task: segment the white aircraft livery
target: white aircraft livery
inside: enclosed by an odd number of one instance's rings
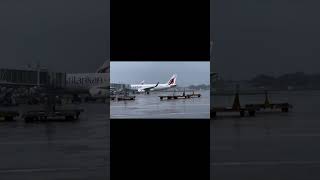
[[[108,72],[110,67],[106,64],[108,63],[107,61],[95,72],[97,73],[83,73],[67,74],[66,77],[66,83],[67,89],[72,90],[76,92],[88,92],[93,96],[106,96],[108,91],[109,91],[109,79],[110,73]]]
[[[159,82],[156,84],[145,84],[143,80],[140,84],[134,84],[130,85],[130,88],[139,92],[145,92],[149,93],[150,91],[154,91],[167,89],[172,88],[176,86],[176,80],[177,76],[175,73],[169,80],[167,83],[163,84],[159,84]]]

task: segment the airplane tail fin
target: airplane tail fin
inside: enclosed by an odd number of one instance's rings
[[[102,66],[101,66],[97,69],[96,73],[108,73],[110,70],[109,61],[108,60],[104,62]]]
[[[143,85],[144,84],[144,80],[139,83]]]
[[[175,73],[169,80],[167,83],[169,85],[176,85],[176,80],[177,76]]]

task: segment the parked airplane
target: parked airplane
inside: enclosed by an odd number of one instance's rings
[[[66,74],[66,87],[64,91],[67,93],[77,94],[82,93],[90,93],[92,97],[93,96],[102,96],[102,97],[106,96],[109,91],[109,87],[110,67],[108,61],[105,61],[102,66],[97,69],[95,73],[82,73]],[[9,88],[9,87],[14,88],[24,87],[33,92],[41,90],[40,86],[39,88],[39,83],[33,84],[21,83],[17,83],[2,81],[0,79],[0,87],[3,89],[0,89],[0,100],[3,95],[3,94],[7,94],[10,93]]]
[[[133,90],[140,92],[144,92],[149,93],[150,91],[154,91],[167,89],[172,88],[176,86],[176,80],[177,76],[175,73],[169,80],[167,83],[163,84],[159,84],[159,82],[156,84],[144,84],[144,81],[143,81],[139,84],[134,84],[130,85],[130,88]]]
[[[94,97],[106,97],[109,92],[109,87],[110,87],[109,83],[110,69],[108,61],[106,61],[102,66],[97,69],[96,73],[86,73],[66,74],[66,88],[61,92],[71,94],[77,95],[75,94],[88,93]],[[44,87],[39,87],[39,77],[37,83],[23,83],[7,82],[5,79],[3,80],[0,79],[0,104],[2,104],[14,96],[40,97],[41,93],[46,91]]]
[[[96,73],[83,73],[67,74],[66,77],[66,86],[67,90],[70,90],[76,92],[89,92],[91,96],[96,97],[105,97],[109,91],[110,85],[109,86],[110,67],[108,66],[108,62],[106,61],[102,66],[97,69]]]

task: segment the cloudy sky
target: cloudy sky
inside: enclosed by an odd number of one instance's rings
[[[309,73],[320,72],[319,65],[320,67],[320,20],[319,22],[320,13],[319,9],[320,1],[281,0],[255,1],[257,0],[211,0],[211,37],[216,40],[214,51],[216,61],[213,65],[216,71],[226,78],[239,79],[246,79],[260,73],[266,73],[272,75],[277,75],[288,72],[303,71]]]
[[[11,68],[18,68],[25,67],[28,63],[32,63],[38,61],[44,66],[56,71],[79,72],[94,72],[106,59],[109,55],[109,42],[110,38],[109,27],[110,12],[109,7],[110,0],[13,0],[0,0],[0,20],[1,24],[0,33],[0,67]]]
[[[177,84],[180,86],[196,85],[203,84],[210,84],[210,69],[209,62],[111,62],[110,77],[112,83],[126,83],[131,84],[140,83],[143,79],[147,83],[155,83],[159,82],[162,83],[166,83],[170,79],[173,74],[177,74]]]
[[[319,1],[277,0],[262,1],[246,0],[210,0],[211,31],[211,39],[215,39],[214,53],[215,59],[214,68],[222,77],[234,79],[247,79],[260,73],[266,73],[272,75],[276,75],[289,72],[302,71],[309,73],[319,72],[320,60],[320,20]],[[0,0],[0,7],[0,67],[11,68],[17,68],[24,67],[29,63],[37,61],[55,71],[80,72],[94,72],[109,56],[110,30],[110,0],[54,0],[50,1],[40,0]]]

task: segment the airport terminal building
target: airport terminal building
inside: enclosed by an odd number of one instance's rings
[[[130,85],[128,84],[113,83],[111,83],[110,86],[110,88],[116,91],[119,91],[125,89],[130,89]]]
[[[32,70],[20,69],[0,69],[0,84],[5,85],[15,85],[32,86],[36,86],[61,88],[66,86],[66,73],[49,72],[47,69]]]

